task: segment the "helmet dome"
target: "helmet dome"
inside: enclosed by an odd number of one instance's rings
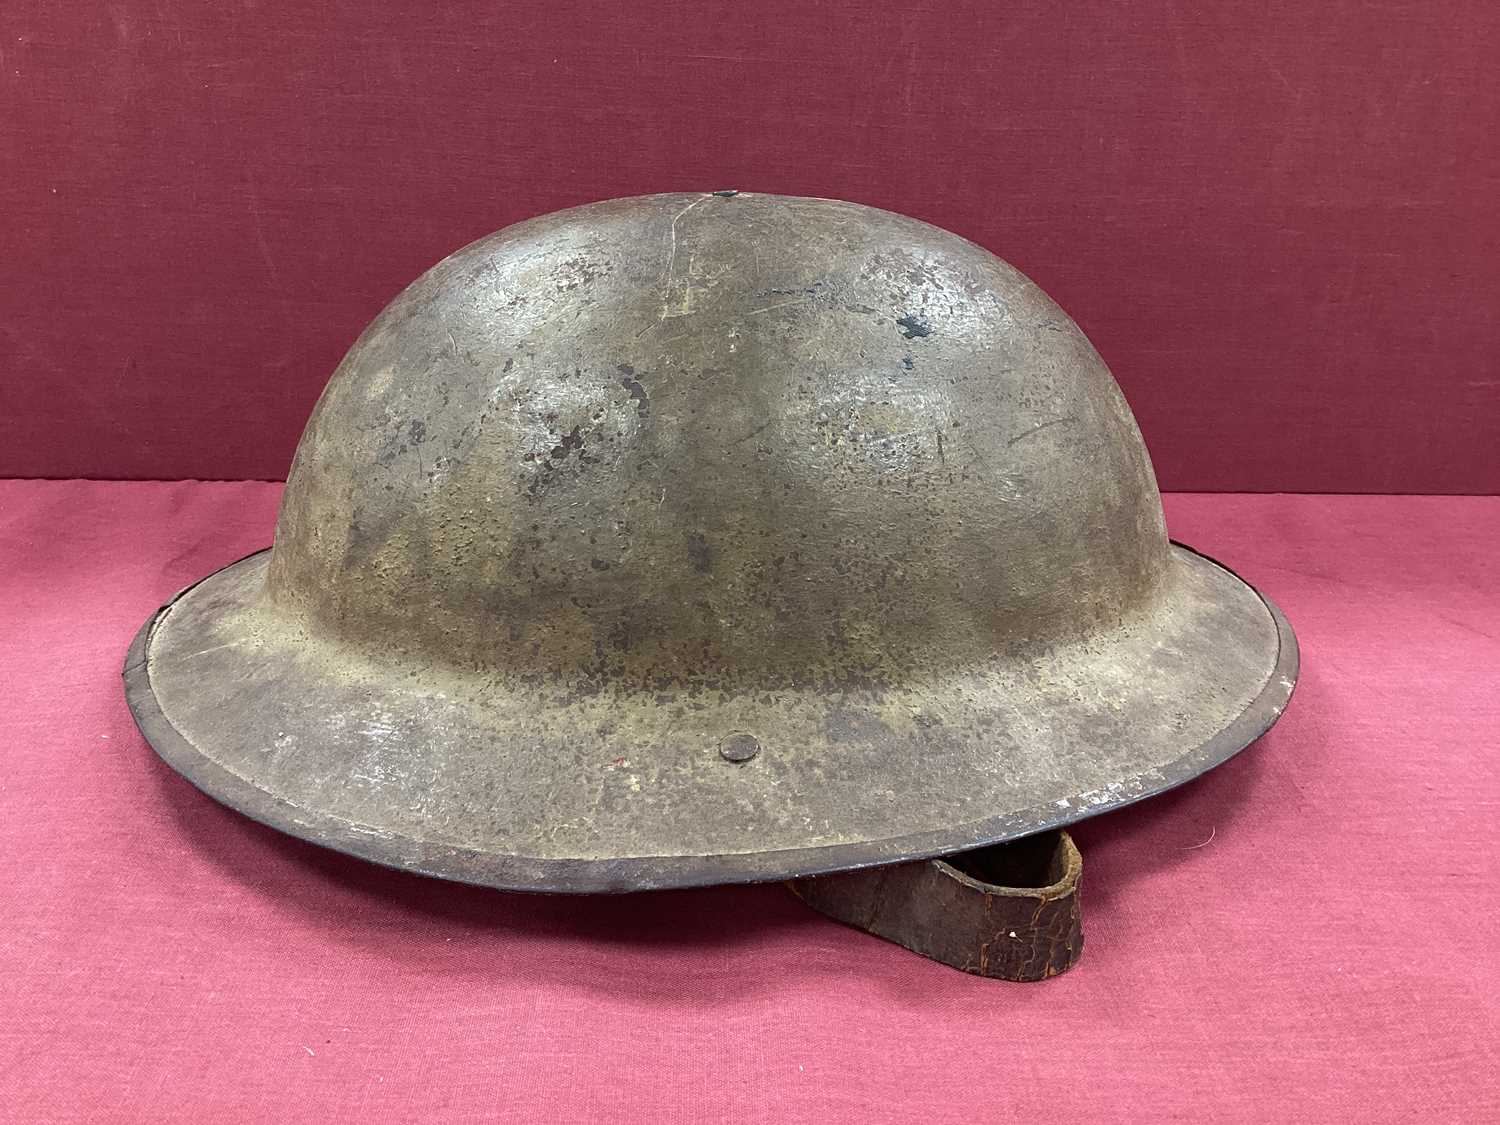
[[[1067,316],[1024,276],[978,246],[915,220],[842,202],[742,194],[661,196],[585,207],[520,224],[458,252],[415,283],[378,317],[341,364],[308,426],[287,484],[269,577],[272,596],[353,637],[398,638],[439,658],[571,674],[588,668],[624,689],[661,681],[883,678],[978,659],[1020,639],[1058,640],[1115,625],[1155,592],[1168,565],[1167,541],[1152,469],[1132,416],[1104,364]]]

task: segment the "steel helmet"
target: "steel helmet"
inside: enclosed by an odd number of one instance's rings
[[[216,799],[291,834],[396,867],[492,886],[536,891],[608,891],[789,878],[961,851],[1065,824],[1165,790],[1227,759],[1277,720],[1296,678],[1297,645],[1283,614],[1230,571],[1168,539],[1148,453],[1117,384],[1078,327],[1026,277],[976,244],[907,217],[833,200],[716,191],[607,201],[522,222],[460,250],[417,280],[377,317],[342,360],[307,425],[286,485],[273,545],[183,591],[144,625],[126,661],[127,696],[144,734],[167,762]]]

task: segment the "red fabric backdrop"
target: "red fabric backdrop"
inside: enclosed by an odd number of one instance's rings
[[[191,4],[176,0],[8,0],[0,51],[0,475],[279,478],[320,385],[360,328],[409,279],[455,247],[521,217],[597,198],[667,189],[728,187],[844,197],[914,214],[977,240],[1023,268],[1072,312],[1109,360],[1135,406],[1167,488],[1269,490],[1500,491],[1500,143],[1500,8],[1490,0],[1335,0],[1257,4],[961,2],[574,3],[567,0]]]

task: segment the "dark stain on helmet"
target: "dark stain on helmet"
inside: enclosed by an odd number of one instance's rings
[[[713,551],[703,534],[698,532],[692,532],[688,538],[688,554],[694,570],[702,575],[711,571],[713,559]]]
[[[559,444],[553,447],[550,452],[550,457],[556,460],[562,460],[568,457],[571,452],[576,449],[582,449],[584,443],[579,426],[574,426],[570,433],[561,438]]]
[[[822,724],[824,737],[832,744],[879,745],[892,734],[888,725],[876,715],[847,701],[830,701],[824,714]]]
[[[894,322],[901,328],[903,337],[910,339],[929,336],[932,331],[931,325],[922,314],[914,313],[908,313],[898,318]]]
[[[649,397],[642,383],[635,378],[635,369],[629,364],[619,364],[616,369],[621,373],[621,384],[627,391],[636,404],[638,415],[643,418],[649,416]]]

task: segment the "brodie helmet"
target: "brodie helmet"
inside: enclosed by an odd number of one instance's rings
[[[1288,700],[1298,664],[1294,634],[1277,608],[1225,568],[1169,540],[1148,454],[1118,385],[1078,327],[1025,276],[977,245],[908,217],[832,200],[724,192],[613,200],[524,221],[457,252],[417,280],[376,318],[341,362],[306,428],[286,485],[273,547],[209,575],[152,616],[136,638],[125,668],[128,700],[146,737],[169,764],[219,801],[291,834],[394,867],[501,888],[586,893],[793,878],[956,853],[1054,828],[1162,791],[1221,763],[1271,726]]]

